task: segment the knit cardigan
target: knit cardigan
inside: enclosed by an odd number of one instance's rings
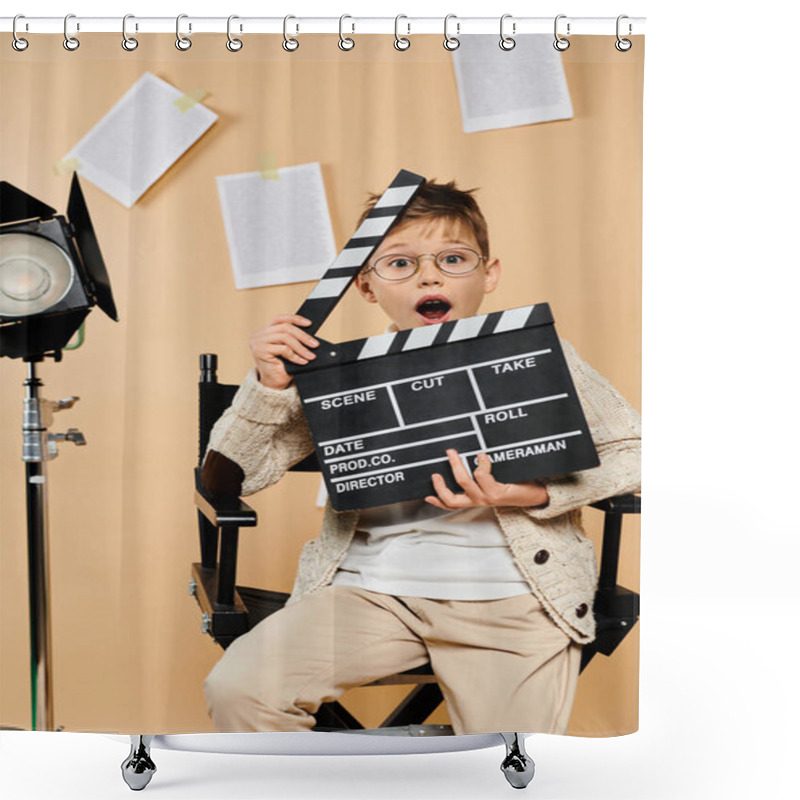
[[[591,611],[597,583],[597,567],[593,544],[581,528],[582,506],[620,494],[640,491],[640,416],[601,375],[583,361],[570,344],[562,339],[562,347],[601,463],[598,467],[545,480],[550,502],[540,507],[497,507],[493,508],[519,570],[554,623],[574,641],[584,645],[595,638],[595,620]],[[315,449],[295,385],[275,391],[259,383],[254,369],[248,373],[228,409],[222,414],[211,433],[203,471],[203,483],[213,491],[219,491],[219,464],[241,469],[236,487],[245,496],[276,483],[288,469]],[[327,502],[320,537],[304,544],[289,604],[330,584],[350,545],[360,514],[358,510],[337,512]]]

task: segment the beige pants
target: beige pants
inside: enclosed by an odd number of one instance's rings
[[[456,601],[398,597],[345,586],[328,586],[273,614],[233,642],[203,684],[209,711],[218,732],[307,731],[315,724],[314,716],[321,703],[338,699],[345,690],[430,662],[439,682],[455,733],[524,732],[566,733],[579,671],[581,646],[573,642],[547,616],[533,594],[488,601]]]

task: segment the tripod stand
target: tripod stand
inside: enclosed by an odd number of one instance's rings
[[[72,397],[53,402],[40,397],[41,380],[36,376],[36,360],[27,360],[28,376],[24,382],[25,390],[23,413],[23,448],[22,459],[25,463],[28,550],[31,681],[32,730],[54,730],[53,717],[50,606],[46,462],[58,456],[57,442],[63,440],[85,445],[85,440],[81,432],[72,428],[61,434],[48,433],[48,429],[52,423],[54,412],[72,407],[79,397]]]

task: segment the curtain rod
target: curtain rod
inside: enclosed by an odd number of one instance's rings
[[[399,34],[406,36],[416,34],[443,34],[445,17],[366,17],[346,15],[341,24],[343,34],[394,34],[396,24]],[[340,17],[316,17],[292,16],[285,24],[284,17],[243,17],[233,19],[231,30],[237,34],[282,34],[286,24],[288,33],[339,33]],[[617,18],[559,16],[558,28],[560,35],[614,35],[617,31]],[[449,35],[500,34],[500,17],[460,17],[451,15],[448,25]],[[122,17],[83,17],[71,14],[68,22],[69,34],[122,32]],[[504,31],[509,35],[544,33],[553,34],[555,17],[515,17],[505,14]],[[16,28],[17,34],[64,33],[65,17],[51,17],[19,16]],[[177,20],[173,17],[143,17],[129,16],[126,25],[127,34],[175,32]],[[180,27],[183,35],[198,33],[227,33],[228,17],[204,17],[181,15]],[[620,34],[625,36],[645,34],[645,17],[624,17],[620,22]],[[0,31],[11,33],[14,17],[1,17]]]

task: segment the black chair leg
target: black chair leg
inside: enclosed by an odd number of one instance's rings
[[[439,685],[435,683],[419,684],[409,694],[381,724],[380,728],[421,724],[432,714],[444,699]]]
[[[364,726],[338,702],[332,701],[321,705],[316,714],[316,724],[312,730],[321,731],[363,730]]]

